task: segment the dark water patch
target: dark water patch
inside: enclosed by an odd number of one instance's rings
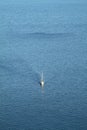
[[[14,39],[15,37],[21,39],[55,39],[60,38],[71,37],[75,34],[71,33],[44,33],[40,32],[37,32],[33,33],[21,33],[23,34],[19,33],[16,33],[12,34],[13,36]]]

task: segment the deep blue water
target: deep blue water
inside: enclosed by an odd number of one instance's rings
[[[29,3],[25,2],[17,2],[13,1],[5,3],[4,1],[0,3],[0,130],[87,130],[87,3],[72,3],[44,2],[34,2]],[[44,88],[41,88],[39,84],[40,79],[40,75],[43,70],[45,82]]]

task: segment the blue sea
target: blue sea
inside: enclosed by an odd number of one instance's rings
[[[19,1],[15,0],[6,0],[8,1],[2,0],[4,1],[0,1],[0,130],[87,130],[87,3],[79,1],[56,1],[58,0],[51,1],[47,0],[42,1],[38,0],[24,0]],[[40,85],[40,78],[43,71],[45,84],[43,88]]]

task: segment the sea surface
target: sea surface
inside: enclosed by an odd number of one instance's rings
[[[29,2],[28,0],[24,1],[20,1],[15,0],[11,1],[7,0],[7,3],[5,0],[0,3],[0,130],[87,130],[87,3],[81,2],[56,2],[46,2],[36,1]],[[45,84],[43,88],[39,85],[41,74],[43,72]]]

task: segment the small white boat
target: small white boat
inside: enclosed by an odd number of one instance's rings
[[[45,86],[44,85],[43,73],[42,72],[40,83],[41,87]]]

